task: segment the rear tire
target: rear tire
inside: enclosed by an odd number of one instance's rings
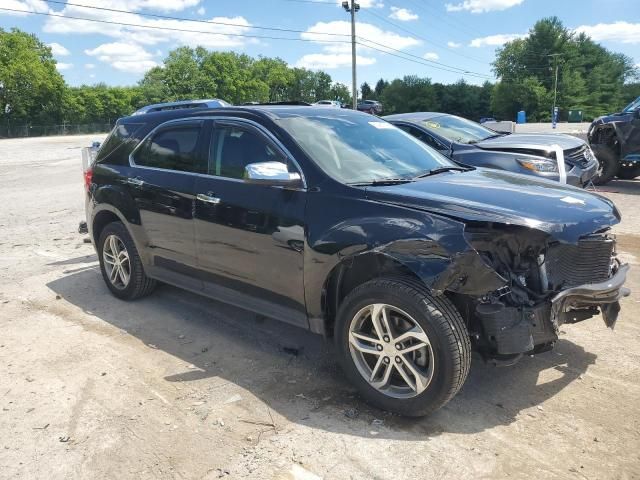
[[[141,260],[134,243],[129,233],[123,223],[118,221],[110,223],[103,228],[97,244],[98,255],[103,279],[112,293],[117,297],[124,300],[133,300],[150,294],[156,286],[156,281],[146,276]]]
[[[338,312],[335,328],[335,339],[340,361],[347,376],[366,401],[382,409],[407,416],[422,416],[430,414],[447,403],[460,389],[468,374],[471,361],[471,347],[467,329],[460,314],[449,300],[441,296],[434,298],[422,284],[410,278],[381,278],[369,281],[354,289],[343,301]]]
[[[634,179],[640,175],[640,165],[634,165],[632,166],[620,166],[617,176],[618,178],[626,180],[630,180]]]
[[[600,164],[600,172],[592,180],[595,185],[604,185],[614,178],[619,172],[619,161],[618,156],[614,150],[605,145],[598,146],[593,145],[595,154]]]

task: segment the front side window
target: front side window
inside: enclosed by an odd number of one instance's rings
[[[294,139],[314,162],[330,176],[343,183],[359,183],[394,178],[410,178],[432,169],[447,166],[456,166],[451,161],[441,154],[390,123],[368,116],[346,112],[342,114],[326,115],[284,115],[277,121]]]
[[[274,161],[287,164],[287,160],[261,135],[251,129],[236,126],[215,127],[210,148],[208,173],[217,176],[238,179],[244,178],[245,168],[248,164]]]
[[[193,124],[168,127],[157,132],[140,147],[134,158],[136,165],[171,170],[194,172],[198,172],[197,149],[198,141],[202,126]]]

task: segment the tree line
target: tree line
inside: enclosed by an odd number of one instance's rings
[[[197,98],[220,98],[232,103],[296,100],[308,102],[329,99],[351,104],[350,89],[345,85],[335,81],[325,72],[292,67],[280,58],[254,57],[232,52],[210,51],[204,48],[179,47],[169,52],[162,65],[149,70],[135,86],[113,87],[102,83],[72,87],[67,85],[58,71],[50,48],[33,35],[16,29],[10,31],[0,30],[0,111],[6,123],[35,125],[107,123],[152,103]],[[460,80],[452,84],[433,83],[430,78],[409,75],[389,81],[381,78],[373,87],[365,82],[360,87],[361,99],[377,99],[383,103],[385,114],[418,111],[439,111],[476,119],[486,116],[512,120],[518,110],[526,110],[531,121],[546,121],[550,119],[555,83],[555,68],[558,64],[557,103],[563,112],[573,108],[582,110],[586,119],[619,110],[640,94],[637,71],[630,58],[607,50],[584,35],[571,33],[556,17],[539,20],[524,38],[507,43],[498,51],[493,66],[498,82],[475,85]]]

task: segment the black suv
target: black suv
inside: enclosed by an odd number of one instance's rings
[[[610,200],[570,187],[500,171],[461,167],[391,124],[357,111],[316,107],[255,106],[159,112],[120,119],[85,175],[87,223],[99,257],[102,274],[113,295],[129,301],[150,293],[160,280],[333,338],[346,374],[367,400],[381,408],[407,415],[424,415],[445,404],[462,386],[470,368],[472,346],[492,361],[509,365],[524,355],[552,348],[562,323],[574,323],[601,313],[610,327],[619,313],[619,299],[630,292],[622,286],[629,266],[618,263],[610,227],[621,219]]]

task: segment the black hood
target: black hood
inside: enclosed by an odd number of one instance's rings
[[[620,216],[614,204],[606,198],[583,190],[549,181],[536,179],[527,175],[511,174],[489,169],[477,169],[473,171],[442,173],[409,183],[398,185],[367,188],[367,197],[373,200],[405,206],[463,220],[493,222],[523,226],[546,232],[558,240],[575,243],[581,236],[603,230],[620,222]]]

